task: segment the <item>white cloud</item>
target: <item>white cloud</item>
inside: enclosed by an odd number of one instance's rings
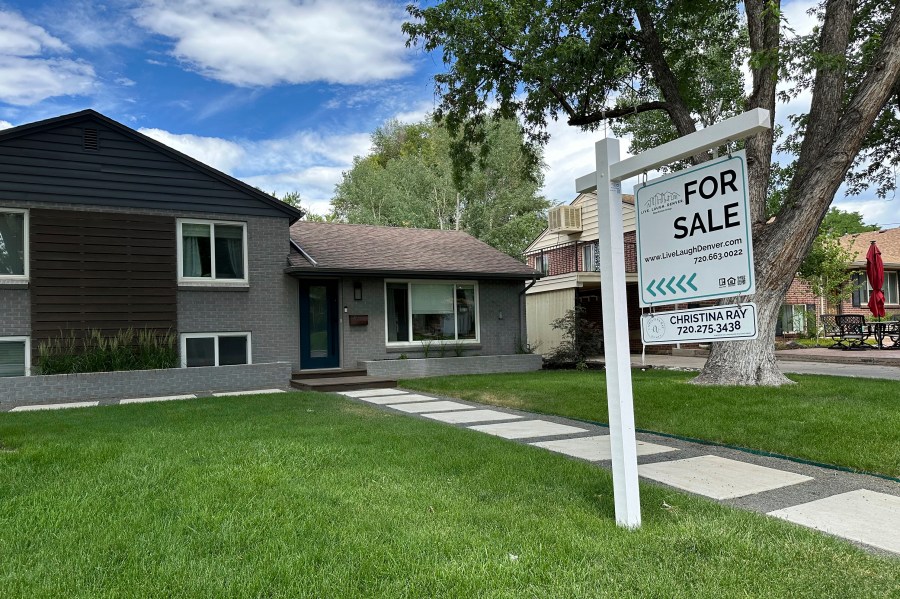
[[[0,120],[0,130],[11,128],[15,125],[9,122],[4,120]]]
[[[242,146],[234,142],[219,138],[198,136],[190,134],[175,134],[164,130],[152,128],[140,128],[139,132],[217,169],[227,173],[233,173],[245,158],[247,152]]]
[[[568,203],[576,197],[575,181],[578,177],[596,171],[595,143],[605,137],[603,130],[593,131],[586,131],[567,125],[564,119],[549,122],[548,129],[551,137],[544,150],[545,174],[544,195],[550,200]],[[630,157],[629,148],[632,139],[628,136],[620,139],[620,161]],[[622,193],[631,194],[637,181],[637,177],[622,182]],[[648,172],[648,178],[659,176],[657,171]],[[608,136],[613,137],[612,131],[607,131]]]
[[[84,61],[58,57],[58,54],[68,52],[69,48],[59,39],[51,35],[44,29],[27,21],[17,13],[0,10],[0,101],[15,105],[31,105],[50,97],[87,94],[94,87],[95,75],[93,67]]]
[[[238,0],[152,0],[133,12],[138,23],[155,33],[176,40],[171,54],[206,76],[238,86],[268,86],[323,81],[332,83],[357,84],[396,78],[412,72],[400,27],[403,15],[395,5],[382,4],[374,0],[313,0],[303,3],[292,0],[270,0],[258,3],[249,3]]]

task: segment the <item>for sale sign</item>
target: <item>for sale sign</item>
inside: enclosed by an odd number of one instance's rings
[[[695,342],[748,340],[757,338],[757,316],[756,305],[752,302],[738,305],[715,306],[686,310],[667,311],[641,315],[642,342],[646,345],[650,345]]]
[[[638,272],[640,306],[657,306],[742,295],[755,294],[755,281],[745,152],[741,151],[637,186],[634,193],[636,211]]]

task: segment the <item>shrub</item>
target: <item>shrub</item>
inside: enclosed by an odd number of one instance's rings
[[[562,330],[562,342],[547,355],[547,361],[552,365],[574,365],[580,368],[586,368],[586,358],[601,354],[603,350],[603,340],[602,329],[600,325],[587,319],[584,307],[578,306],[576,308],[568,310],[563,317],[555,320],[551,323],[553,330]]]
[[[178,366],[178,352],[175,334],[169,332],[160,334],[152,330],[142,330],[137,333],[131,328],[117,332],[111,336],[104,336],[101,331],[95,329],[90,331],[83,338],[79,338],[73,330],[66,335],[61,332],[59,337],[39,344],[35,370],[37,374],[60,374],[172,368]]]

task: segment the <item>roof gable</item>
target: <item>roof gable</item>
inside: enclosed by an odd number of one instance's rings
[[[285,216],[294,221],[302,217],[302,212],[251,186],[92,110],[78,112],[0,131],[0,190],[5,198],[38,201],[253,215]]]

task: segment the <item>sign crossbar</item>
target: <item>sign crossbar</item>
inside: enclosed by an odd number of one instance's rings
[[[767,109],[756,108],[752,110],[643,152],[637,155],[609,165],[609,176],[612,181],[622,181],[681,159],[695,155],[710,148],[717,147],[729,141],[738,140],[771,128],[771,114]],[[576,193],[586,193],[596,190],[596,172],[576,178]]]

